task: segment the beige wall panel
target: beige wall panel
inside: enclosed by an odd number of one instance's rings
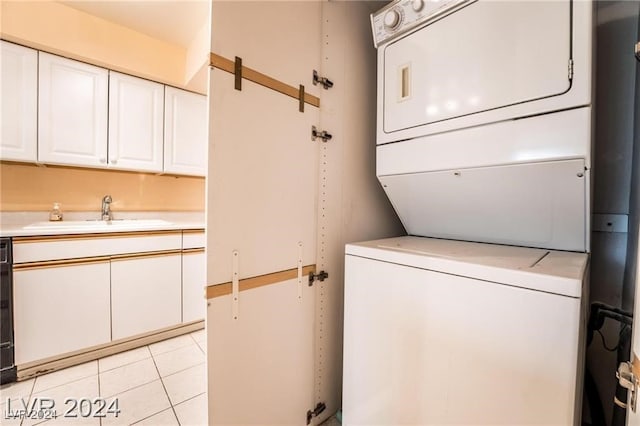
[[[215,69],[210,72],[210,132],[207,195],[207,283],[214,284],[232,281],[232,251],[239,250],[239,279],[296,268],[299,257],[298,242],[302,242],[302,264],[315,264],[316,254],[318,167],[319,142],[310,141],[311,125],[318,125],[319,109],[306,104],[304,113],[299,113],[297,100],[246,80],[242,81],[242,91],[234,90],[234,75]],[[238,320],[232,320],[231,295],[210,299],[207,315],[208,342],[209,420],[212,425],[305,425],[307,411],[313,406],[314,323],[315,287],[309,287],[304,279],[299,287],[296,279],[240,292]],[[244,65],[295,87],[302,82],[312,92],[311,75],[320,62],[320,2],[225,2],[212,4],[212,51],[228,58],[242,57]]]
[[[314,288],[304,285],[302,298],[298,300],[297,279],[242,292],[239,297],[239,320],[232,320],[231,295],[209,299],[207,326],[209,425],[306,425],[306,411],[311,408],[313,384],[313,337],[308,325],[313,322],[314,310]]]
[[[322,1],[213,1],[211,51],[233,61],[235,56],[242,57],[243,65],[293,86],[304,85],[306,92],[318,96],[321,88],[312,84],[312,69],[318,69],[320,60],[319,49],[321,34],[321,22],[319,18]]]
[[[208,209],[207,219],[208,285],[232,281],[232,252],[238,249],[240,279],[296,268],[298,258],[298,242],[303,242],[303,264],[315,263],[316,233],[316,206],[318,143],[310,140],[311,125],[317,123],[318,109],[311,107],[304,113],[300,113],[295,100],[250,82],[243,81],[243,91],[234,90],[233,75],[219,70],[212,70],[211,125],[209,158]]]
[[[177,176],[164,176],[142,173],[49,166],[45,167],[25,164],[2,163],[0,167],[0,211],[49,211],[55,201],[61,203],[63,211],[99,211],[103,195],[110,194],[113,198],[112,208],[116,216],[118,211],[203,211],[205,202],[205,178]]]
[[[263,388],[261,383],[271,383],[273,370],[285,376],[290,367],[279,362],[277,354],[260,346],[266,339],[279,350],[283,346],[294,345],[301,353],[311,348],[314,359],[311,409],[317,402],[325,402],[328,408],[314,423],[319,423],[340,408],[342,380],[342,336],[344,243],[405,234],[375,176],[375,50],[372,44],[368,14],[379,7],[379,3],[347,2],[324,2],[320,5],[323,16],[313,23],[309,21],[308,10],[319,6],[314,3],[289,3],[285,2],[237,3],[222,2],[213,4],[213,51],[228,58],[243,57],[243,64],[290,84],[295,84],[297,76],[313,69],[305,65],[305,58],[314,56],[305,35],[315,29],[322,46],[320,74],[334,80],[335,86],[327,91],[314,88],[321,97],[320,117],[309,115],[310,107],[300,116],[295,101],[243,80],[243,92],[233,91],[233,76],[218,70],[212,72],[212,89],[208,199],[208,284],[229,282],[232,275],[232,250],[240,251],[240,278],[292,268],[296,255],[295,243],[308,224],[313,226],[317,241],[315,261],[319,270],[329,271],[329,279],[312,287],[316,300],[311,325],[312,341],[289,331],[292,324],[281,322],[284,315],[293,315],[293,305],[275,296],[279,284],[240,293],[240,316],[263,313],[263,319],[241,328],[231,321],[231,297],[227,296],[209,300],[209,348],[217,347],[228,358],[240,359],[226,368],[218,367],[213,354],[209,355],[209,407],[212,414],[224,404],[239,409],[234,418],[211,417],[215,424],[303,424],[304,420],[286,420],[273,415],[256,418],[242,417],[252,403],[218,397],[225,392],[240,396],[254,382],[259,390],[254,395],[268,398],[279,390],[277,381]],[[331,133],[334,139],[326,143],[309,141],[309,129],[312,123]],[[271,369],[266,373],[252,371],[256,352]],[[250,379],[236,376],[244,367],[256,374]],[[315,216],[305,209],[311,204],[318,217],[312,224],[307,218]],[[293,404],[281,405],[279,412],[288,413]],[[245,292],[255,298],[255,305],[246,303]],[[309,237],[304,237],[305,249],[304,264],[307,259]],[[306,370],[299,362],[294,367],[302,376]],[[278,314],[264,314],[269,304]],[[315,182],[315,189],[308,190],[305,182]],[[242,342],[229,347],[229,341]]]
[[[0,35],[4,39],[93,64],[180,87],[185,86],[185,67],[187,50],[183,47],[155,39],[144,34],[53,1],[2,1],[0,5]],[[206,91],[206,85],[194,89],[202,92]]]
[[[322,93],[321,127],[334,135],[333,139],[321,147],[320,192],[320,205],[317,270],[329,271],[329,279],[318,285],[316,308],[316,376],[315,403],[322,401],[327,404],[327,410],[317,421],[322,421],[340,408],[342,384],[342,355],[344,247],[346,243],[403,235],[404,230],[377,180],[375,170],[376,72],[376,55],[371,36],[369,14],[382,6],[379,2],[324,2],[323,7],[323,30],[322,73],[334,81],[334,87]]]

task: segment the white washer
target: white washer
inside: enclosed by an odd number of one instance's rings
[[[584,361],[584,313],[586,300],[588,254],[415,237],[400,237],[346,246],[343,408],[343,422],[346,426],[365,425],[578,425],[580,420],[581,384]]]
[[[409,234],[415,235],[577,251],[590,251],[590,196],[592,120],[592,2],[567,0],[541,1],[396,0],[371,17],[374,37],[378,50],[377,176]]]

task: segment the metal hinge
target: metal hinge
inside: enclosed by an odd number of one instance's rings
[[[636,59],[639,61],[640,61],[640,41],[636,43],[635,46],[634,50]]]
[[[573,59],[569,59],[568,70],[568,76],[569,80],[571,80],[573,79],[574,71],[574,63]]]
[[[327,142],[327,141],[332,139],[332,135],[330,134],[326,131],[320,131],[315,127],[317,126],[312,126],[311,136],[311,140],[315,141],[318,138],[322,139],[323,142]]]
[[[307,423],[305,424],[309,425],[314,417],[316,417],[322,413],[326,408],[326,404],[322,402],[321,402],[316,405],[316,406],[313,411],[309,410],[307,413]]]
[[[316,85],[320,84],[322,85],[324,89],[328,89],[332,87],[334,83],[330,80],[328,78],[319,76],[318,72],[315,69],[313,72],[313,84]]]
[[[630,408],[634,412],[636,412],[637,402],[637,395],[639,383],[638,377],[635,376],[632,369],[632,364],[629,362],[621,362],[616,373],[616,378],[618,379],[620,386],[628,390],[629,391],[629,395],[628,399]]]
[[[315,281],[317,280],[322,282],[323,281],[329,277],[328,273],[324,271],[320,271],[318,274],[314,275],[313,273],[309,274],[309,286],[312,286]]]

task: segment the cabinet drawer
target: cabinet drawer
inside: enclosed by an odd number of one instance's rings
[[[205,235],[204,231],[197,230],[199,231],[184,231],[183,234],[182,248],[185,249],[201,248],[205,247]]]
[[[180,250],[182,245],[182,235],[180,231],[173,232],[129,234],[120,236],[116,234],[52,237],[15,239],[13,244],[14,256],[14,264],[54,260],[117,255],[122,254],[141,253],[153,251]]]

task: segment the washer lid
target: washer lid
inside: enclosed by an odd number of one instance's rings
[[[466,277],[494,282],[502,284],[578,298],[582,296],[582,285],[589,258],[588,254],[540,249],[429,238],[407,236],[346,245],[346,254]]]

